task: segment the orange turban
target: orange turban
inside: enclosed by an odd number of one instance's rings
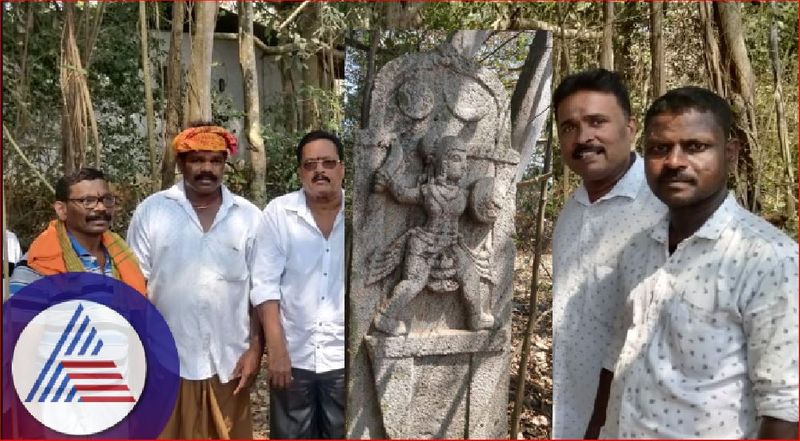
[[[185,129],[175,137],[172,143],[172,147],[175,153],[180,153],[192,151],[230,151],[230,155],[235,155],[237,151],[237,138],[224,128],[217,126],[199,126]]]

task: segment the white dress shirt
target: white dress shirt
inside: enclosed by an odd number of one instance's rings
[[[144,275],[148,282],[149,298],[164,317],[176,341],[180,363],[180,374],[183,379],[202,380],[218,375],[221,382],[228,382],[239,358],[249,346],[249,299],[255,238],[262,219],[260,210],[253,204],[222,186],[222,203],[208,232],[204,232],[195,211],[186,197],[183,182],[150,196],[141,203],[135,211],[128,230],[127,242],[138,258]]]
[[[617,312],[626,297],[615,285],[614,270],[620,251],[634,235],[650,227],[666,213],[666,208],[652,193],[645,180],[643,161],[637,154],[635,161],[626,173],[606,195],[591,203],[585,187],[580,186],[566,203],[557,220],[553,240],[553,438],[582,439],[592,412],[600,371]]]
[[[281,319],[292,367],[320,373],[344,368],[344,261],[344,202],[335,220],[333,228],[327,239],[322,235],[307,204],[303,189],[271,200],[264,211],[265,221],[257,239],[257,255],[254,268],[254,284],[251,293],[251,302],[255,305],[271,300],[280,300]]]
[[[761,416],[769,416],[788,421],[798,421],[798,244],[765,221],[740,207],[731,195],[726,200],[698,231],[680,243],[672,255],[668,254],[668,215],[652,229],[639,235],[622,254],[619,272],[624,289],[632,291],[620,319],[621,326],[605,363],[616,366],[603,435],[613,438],[756,438]]]

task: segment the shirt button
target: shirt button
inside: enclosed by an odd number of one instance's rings
[[[326,248],[326,252],[329,252],[331,250],[328,248]]]
[[[326,298],[323,296],[320,298],[323,300]]]
[[[324,273],[322,274],[327,277],[327,272],[326,272]]]

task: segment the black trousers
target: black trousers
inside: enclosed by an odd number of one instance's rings
[[[311,371],[292,368],[293,381],[286,389],[270,391],[270,439],[344,439],[345,377],[345,370],[341,369],[318,374]]]

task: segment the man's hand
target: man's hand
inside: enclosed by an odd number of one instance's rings
[[[272,388],[281,389],[288,387],[291,383],[292,379],[291,370],[291,360],[287,349],[286,342],[280,316],[280,303],[276,300],[269,300],[257,306],[256,309],[260,322],[263,327],[266,343],[268,367],[267,368],[268,380]]]
[[[271,387],[277,389],[283,389],[288,387],[291,383],[293,379],[291,373],[291,362],[289,356],[285,348],[276,348],[268,350],[268,367],[267,365],[268,380]]]
[[[241,355],[237,363],[233,372],[233,378],[239,378],[239,382],[233,394],[237,396],[240,391],[249,389],[250,386],[257,374],[259,368],[262,352],[258,347],[251,347]]]

